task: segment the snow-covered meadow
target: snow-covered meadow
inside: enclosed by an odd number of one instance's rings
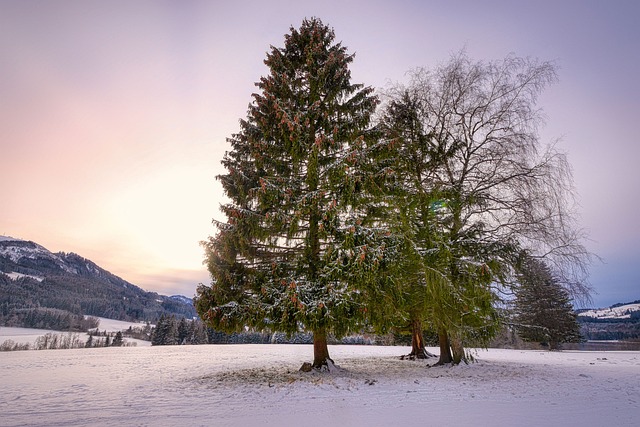
[[[149,426],[187,425],[192,426],[398,426],[419,423],[425,425],[459,425],[524,426],[528,425],[599,426],[605,425],[630,426],[640,424],[640,352],[556,352],[509,350],[481,350],[476,353],[477,363],[453,367],[427,367],[428,362],[399,361],[398,356],[410,350],[402,347],[330,346],[330,352],[339,369],[329,373],[299,373],[300,365],[311,358],[312,347],[308,345],[203,345],[195,346],[137,347],[7,352],[0,354],[0,426],[82,426],[86,425]]]
[[[38,338],[47,334],[64,335],[70,332],[30,328],[10,327],[0,326],[0,345],[7,340],[20,344],[29,344],[33,347],[35,342]],[[97,329],[101,331],[105,331],[114,333],[118,331],[123,331],[130,327],[144,327],[144,323],[134,322],[128,322],[99,317],[99,325]],[[141,346],[150,346],[151,342],[130,338],[125,338],[124,342],[130,345]],[[77,334],[84,342],[88,338],[88,334],[77,332],[71,334]]]

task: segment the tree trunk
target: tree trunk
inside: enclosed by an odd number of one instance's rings
[[[318,369],[325,367],[327,367],[329,362],[333,365],[333,360],[329,356],[327,341],[326,330],[322,329],[314,331],[313,335],[314,355],[313,368]]]
[[[451,337],[452,360],[453,364],[458,364],[464,360],[466,364],[467,362],[464,352],[464,347],[461,339],[456,337]]]
[[[412,321],[412,350],[409,356],[414,358],[421,359],[426,359],[426,351],[424,343],[423,334],[422,328],[420,320],[417,319]]]
[[[430,357],[434,357],[436,356],[426,351],[423,334],[422,323],[420,319],[413,319],[411,323],[412,343],[412,350],[410,354],[402,357],[402,359],[407,358],[412,360],[417,359],[426,359]]]
[[[451,363],[453,361],[450,349],[450,345],[448,335],[445,329],[441,328],[438,332],[439,343],[440,351],[440,356],[439,361],[435,364],[438,366]]]

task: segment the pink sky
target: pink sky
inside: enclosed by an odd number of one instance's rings
[[[148,290],[192,296],[198,282],[208,282],[198,242],[214,232],[210,219],[223,217],[217,210],[223,194],[214,176],[222,172],[220,161],[228,146],[225,139],[238,129],[238,120],[244,117],[256,82],[266,71],[263,61],[270,44],[280,46],[290,26],[298,26],[304,17],[316,16],[335,28],[337,38],[357,54],[352,70],[353,81],[376,87],[402,80],[407,69],[438,64],[463,47],[473,59],[499,59],[510,53],[557,61],[561,79],[540,98],[548,120],[542,134],[544,142],[561,137],[560,147],[569,154],[581,203],[583,226],[590,231],[589,248],[607,261],[594,266],[591,280],[597,291],[595,306],[640,299],[639,249],[640,229],[637,221],[640,143],[635,129],[639,111],[640,28],[637,24],[640,8],[635,1],[485,1],[324,1],[229,2],[73,1],[41,2],[4,0],[0,8],[0,234],[35,241],[54,251],[77,252],[116,274]]]

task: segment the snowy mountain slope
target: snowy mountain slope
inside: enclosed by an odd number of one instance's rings
[[[76,314],[81,314],[125,320],[154,320],[162,314],[192,317],[196,315],[191,299],[180,296],[165,296],[152,292],[148,292],[100,267],[92,261],[73,253],[53,253],[35,242],[0,236],[0,304],[5,304],[13,310],[21,310],[34,307],[44,307],[64,310]]]
[[[80,276],[100,278],[121,286],[135,286],[101,268],[91,261],[76,254],[63,252],[53,253],[42,246],[34,242],[3,237],[0,241],[0,258],[4,258],[4,265],[0,263],[0,271],[7,273],[18,273],[26,275],[40,276],[31,272],[36,271],[45,274],[53,274],[68,273]],[[9,271],[12,267],[16,271]]]
[[[640,302],[631,303],[618,305],[618,304],[608,308],[598,309],[593,309],[579,312],[577,316],[599,319],[630,319],[633,317],[640,316]]]
[[[169,297],[175,300],[189,305],[193,304],[193,299],[182,295],[173,295]]]
[[[69,272],[73,272],[61,257],[62,254],[53,254],[45,248],[33,242],[14,239],[4,236],[0,236],[0,257],[3,257],[17,264],[21,264],[26,268],[30,267],[34,262],[40,268],[58,269]],[[1,271],[7,272],[5,269]]]

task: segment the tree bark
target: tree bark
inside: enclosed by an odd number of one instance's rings
[[[440,356],[439,360],[436,364],[436,366],[452,363],[453,360],[450,349],[450,344],[447,332],[445,329],[441,328],[438,332],[439,343],[440,351]]]
[[[412,360],[417,359],[425,359],[436,356],[427,351],[425,345],[423,334],[422,323],[420,319],[415,319],[411,321],[412,344],[412,350],[410,354],[405,357]],[[402,357],[404,360],[405,356]]]
[[[314,355],[313,368],[320,369],[328,366],[328,362],[331,362],[333,365],[333,360],[329,356],[327,341],[326,330],[322,329],[314,331],[313,335]]]
[[[412,350],[409,356],[411,356],[418,359],[422,359],[426,358],[426,351],[423,338],[422,331],[421,321],[417,319],[412,321]]]
[[[467,364],[466,358],[464,352],[464,347],[460,338],[454,337],[450,340],[452,352],[452,360],[453,364],[458,364],[464,360]]]

